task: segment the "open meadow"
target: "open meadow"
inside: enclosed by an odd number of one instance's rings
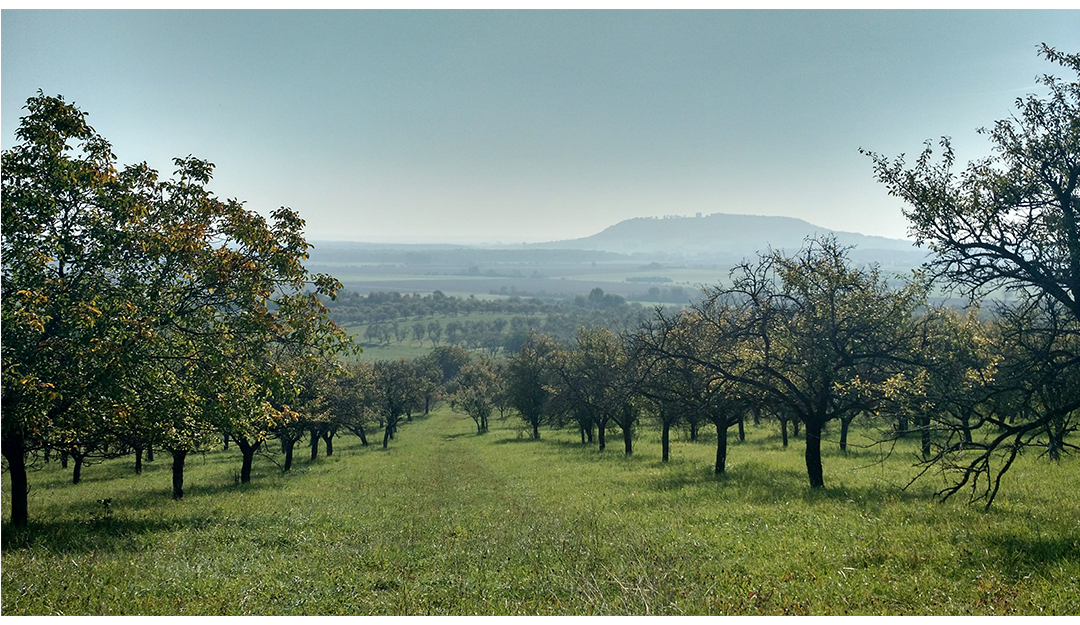
[[[856,445],[843,456],[828,431],[823,447],[826,489],[808,488],[800,438],[783,450],[775,424],[749,425],[745,443],[732,436],[726,475],[712,474],[715,438],[705,435],[696,443],[677,436],[669,464],[661,463],[658,431],[642,427],[633,457],[626,457],[618,444],[603,452],[578,443],[573,432],[542,430],[542,440],[530,440],[516,419],[493,422],[491,432],[479,436],[471,419],[443,408],[404,424],[388,449],[361,446],[355,436],[338,437],[332,457],[302,458],[283,476],[278,455],[257,456],[251,484],[238,484],[239,456],[234,447],[189,458],[184,500],[172,501],[167,453],[135,475],[130,457],[87,467],[78,486],[55,461],[30,474],[30,528],[13,529],[4,502],[2,614],[902,614],[1080,614],[1080,490],[1075,456],[1054,465],[1028,452],[1007,475],[1002,491],[989,512],[961,497],[939,504],[932,495],[940,483],[931,477],[906,490],[917,442],[901,442],[894,450]]]

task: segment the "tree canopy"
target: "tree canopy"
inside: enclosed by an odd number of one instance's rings
[[[340,285],[328,276],[310,274],[303,265],[309,247],[302,234],[303,220],[291,209],[279,208],[267,219],[235,200],[221,200],[207,190],[214,164],[191,157],[175,159],[175,177],[166,181],[144,163],[118,169],[109,143],[86,123],[86,114],[60,98],[40,94],[29,99],[16,136],[21,143],[3,153],[2,245],[3,257],[3,454],[13,470],[13,522],[23,526],[27,519],[23,458],[26,452],[93,436],[109,441],[137,424],[159,444],[181,455],[198,447],[209,432],[227,422],[261,420],[269,423],[288,414],[269,400],[275,389],[289,385],[290,370],[268,361],[273,351],[336,351],[347,347],[347,337],[329,318],[316,293],[332,297]]]
[[[824,487],[820,449],[822,428],[833,419],[845,420],[874,409],[883,399],[887,384],[913,356],[914,310],[924,302],[925,290],[917,280],[892,289],[877,268],[852,267],[845,249],[833,239],[809,240],[801,252],[789,258],[776,250],[732,269],[732,286],[707,289],[707,297],[679,319],[660,319],[651,350],[666,357],[689,361],[714,372],[721,379],[738,386],[723,393],[732,402],[748,406],[764,404],[775,412],[791,414],[806,426],[806,466],[811,487]],[[678,340],[693,331],[695,340]]]
[[[1080,54],[1063,54],[1044,44],[1038,54],[1077,75],[1068,81],[1046,74],[1038,80],[1047,93],[1017,98],[1016,114],[979,131],[990,138],[992,155],[969,163],[963,171],[954,171],[954,155],[949,138],[940,140],[941,156],[937,161],[930,141],[911,168],[902,155],[892,160],[869,151],[877,178],[891,194],[904,200],[913,235],[937,254],[927,263],[932,278],[945,289],[957,289],[974,301],[992,295],[1002,300],[997,312],[1000,328],[998,351],[1010,361],[989,390],[985,419],[999,430],[985,442],[971,441],[965,420],[940,420],[939,426],[964,431],[934,459],[959,471],[958,485],[971,483],[989,505],[1014,457],[1027,446],[1043,446],[1053,456],[1064,447],[1065,434],[1080,426],[1074,414],[1080,409],[1080,395],[1067,389],[1079,388],[1080,372],[1080,213]],[[974,446],[980,453],[963,453]],[[996,454],[1003,456],[993,469]]]
[[[913,167],[907,166],[903,155],[891,160],[879,154],[865,152],[873,159],[875,175],[891,194],[904,200],[912,234],[920,244],[927,244],[938,254],[929,264],[936,274],[975,298],[1000,287],[1058,300],[1080,319],[1080,225],[1077,214],[1080,206],[1080,54],[1062,54],[1044,45],[1039,54],[1078,75],[1070,82],[1046,74],[1038,81],[1048,89],[1048,96],[1029,95],[1016,100],[1017,114],[979,131],[991,140],[992,155],[972,162],[961,172],[954,171],[955,158],[949,137],[940,139],[941,159],[935,161],[933,145],[929,141]]]

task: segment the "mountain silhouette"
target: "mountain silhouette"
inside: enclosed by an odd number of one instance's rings
[[[535,248],[589,250],[638,255],[663,255],[688,258],[696,257],[729,260],[755,257],[771,248],[793,253],[803,247],[807,238],[832,235],[843,245],[854,246],[851,256],[855,260],[873,260],[887,264],[918,264],[927,252],[915,247],[911,241],[827,229],[797,218],[785,217],[717,213],[709,215],[693,217],[633,218],[622,221],[588,237],[534,244]]]

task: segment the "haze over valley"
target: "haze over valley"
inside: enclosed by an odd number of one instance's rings
[[[840,244],[851,247],[850,258],[858,264],[876,264],[889,273],[905,273],[921,265],[928,252],[909,241],[826,229],[797,218],[717,213],[709,215],[633,218],[619,222],[591,236],[578,239],[511,245],[465,245],[314,241],[309,262],[313,270],[332,273],[348,288],[364,294],[374,291],[425,292],[440,290],[446,293],[562,297],[586,293],[597,287],[624,297],[648,301],[650,287],[677,285],[686,289],[689,300],[701,285],[724,282],[732,266],[772,249],[795,253],[812,237],[834,236]]]

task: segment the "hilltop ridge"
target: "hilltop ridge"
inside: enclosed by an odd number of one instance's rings
[[[582,238],[534,244],[530,247],[549,249],[569,249],[618,253],[710,258],[720,260],[736,260],[753,256],[770,248],[793,252],[802,247],[807,237],[833,235],[843,244],[854,246],[853,257],[886,263],[899,262],[919,263],[925,254],[910,241],[828,229],[792,217],[716,213],[703,216],[699,214],[693,217],[674,216],[633,218],[621,221],[596,234]]]

